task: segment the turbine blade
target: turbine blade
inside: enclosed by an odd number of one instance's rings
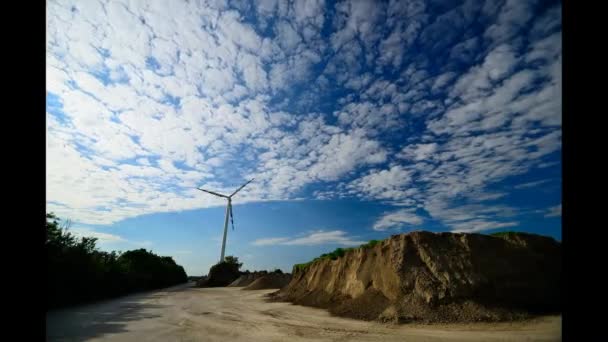
[[[221,197],[228,198],[228,196],[224,195],[211,191],[199,188],[196,188],[199,190],[205,192]]]
[[[251,179],[240,187],[229,196],[230,197],[234,196],[234,195],[248,184],[254,180],[255,179]]]
[[[229,206],[229,210],[232,226],[233,232],[234,230],[234,226],[233,215],[232,206],[230,202]]]

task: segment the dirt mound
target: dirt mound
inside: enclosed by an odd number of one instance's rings
[[[208,276],[201,276],[197,281],[196,279],[195,286],[198,287],[203,287],[203,286],[207,281]]]
[[[270,295],[271,299],[316,307],[327,308],[332,314],[360,319],[399,322],[415,321],[434,322],[463,322],[513,320],[527,317],[531,314],[560,312],[561,261],[561,244],[550,238],[524,233],[509,234],[499,237],[477,234],[414,232],[406,234],[396,235],[369,248],[356,248],[337,260],[325,259],[317,261],[303,269],[295,269],[291,282],[285,287]]]
[[[221,262],[211,267],[211,268],[206,279],[199,281],[198,284],[199,287],[221,287],[226,286],[230,284],[240,276],[240,273],[237,265],[224,262]]]
[[[232,283],[227,286],[229,287],[241,287],[249,285],[254,279],[252,274],[248,274],[250,275],[242,275],[233,282]]]
[[[260,271],[258,272],[252,272],[242,273],[242,275],[229,285],[227,286],[232,287],[242,287],[247,286],[253,282],[257,279],[264,276],[268,274],[268,272],[266,271]]]
[[[289,283],[291,279],[291,274],[287,273],[286,274],[280,273],[269,273],[265,275],[258,278],[242,290],[249,290],[272,289],[281,289]]]

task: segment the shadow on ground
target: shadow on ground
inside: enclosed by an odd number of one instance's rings
[[[47,313],[46,330],[47,341],[83,341],[109,334],[114,334],[128,331],[125,328],[129,322],[159,317],[160,315],[152,313],[157,309],[166,307],[166,305],[143,303],[138,302],[138,298],[127,298],[124,300],[85,306]],[[163,295],[146,295],[144,299],[155,299]]]

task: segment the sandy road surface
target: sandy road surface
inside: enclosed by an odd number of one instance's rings
[[[561,317],[555,316],[539,318],[525,323],[476,324],[460,325],[389,325],[332,317],[324,310],[293,305],[288,303],[266,303],[262,296],[275,290],[243,291],[239,288],[193,288],[188,285],[158,291],[134,295],[95,304],[47,313],[47,340],[56,341],[110,340],[117,341],[301,341],[561,341]]]

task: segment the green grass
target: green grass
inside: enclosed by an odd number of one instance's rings
[[[506,236],[517,234],[519,232],[509,231],[506,231],[502,232],[497,232],[490,234],[489,235],[497,237],[501,237]]]
[[[338,248],[333,251],[329,253],[325,253],[314,259],[306,263],[299,264],[295,264],[293,268],[293,274],[297,271],[305,270],[309,266],[314,263],[318,261],[326,259],[335,260],[342,257],[347,253],[351,251],[355,250],[359,248],[366,249],[371,248],[380,242],[380,240],[372,240],[367,243],[359,246],[360,247],[344,248]]]
[[[378,240],[372,240],[365,244],[362,244],[360,247],[364,249],[371,248],[373,247],[381,241]]]
[[[556,240],[552,237],[547,235],[543,235],[534,233],[523,232],[509,231],[505,231],[503,232],[498,232],[489,234],[490,236],[499,237],[512,237],[516,235],[523,236],[539,236],[546,237]]]
[[[300,271],[305,269],[311,264],[318,259],[319,258],[315,259],[314,260],[307,263],[297,264],[294,265],[292,273],[295,273],[296,271]]]

